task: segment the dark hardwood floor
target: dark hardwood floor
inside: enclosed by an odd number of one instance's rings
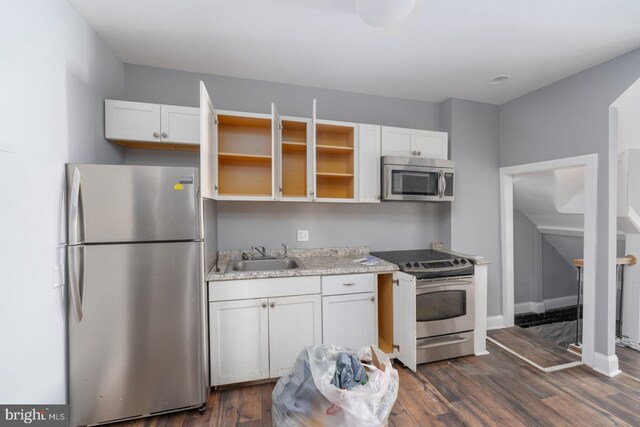
[[[625,426],[640,426],[640,381],[625,375],[609,378],[582,366],[546,374],[488,342],[489,355],[480,357],[467,357],[422,365],[416,374],[397,365],[401,381],[399,395],[389,420],[389,425],[396,426]],[[117,424],[118,427],[133,426],[271,426],[271,394],[273,383],[212,392],[205,414],[192,411]],[[640,353],[626,353],[625,363],[640,365]]]

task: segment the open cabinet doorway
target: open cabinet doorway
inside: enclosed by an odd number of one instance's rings
[[[514,254],[514,181],[519,176],[545,172],[568,168],[579,168],[583,171],[584,181],[584,215],[581,227],[584,231],[583,250],[584,267],[582,268],[583,292],[582,301],[583,305],[582,316],[582,362],[593,367],[595,355],[595,304],[596,236],[597,184],[597,154],[574,157],[501,168],[500,173],[501,198],[502,270],[503,311],[505,327],[509,328],[514,326],[515,313]]]

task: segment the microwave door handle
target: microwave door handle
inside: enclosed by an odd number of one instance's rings
[[[439,171],[438,182],[438,194],[439,198],[443,198],[445,191],[446,184],[446,180],[444,179],[444,175],[443,171]]]

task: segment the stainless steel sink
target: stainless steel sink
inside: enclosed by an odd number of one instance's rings
[[[287,258],[271,259],[241,260],[232,260],[228,265],[225,272],[246,272],[269,271],[289,270],[296,269],[303,269],[305,268],[298,258],[292,257]]]

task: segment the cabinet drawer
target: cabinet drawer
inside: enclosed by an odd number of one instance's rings
[[[367,292],[374,292],[375,284],[374,274],[353,274],[349,275],[329,276],[322,276],[322,295],[334,295],[349,294]]]
[[[295,295],[317,294],[320,293],[320,276],[304,276],[302,277],[272,278],[262,279],[235,280],[223,281],[215,281],[209,282],[209,301],[219,301],[236,300],[258,298],[266,298]]]

